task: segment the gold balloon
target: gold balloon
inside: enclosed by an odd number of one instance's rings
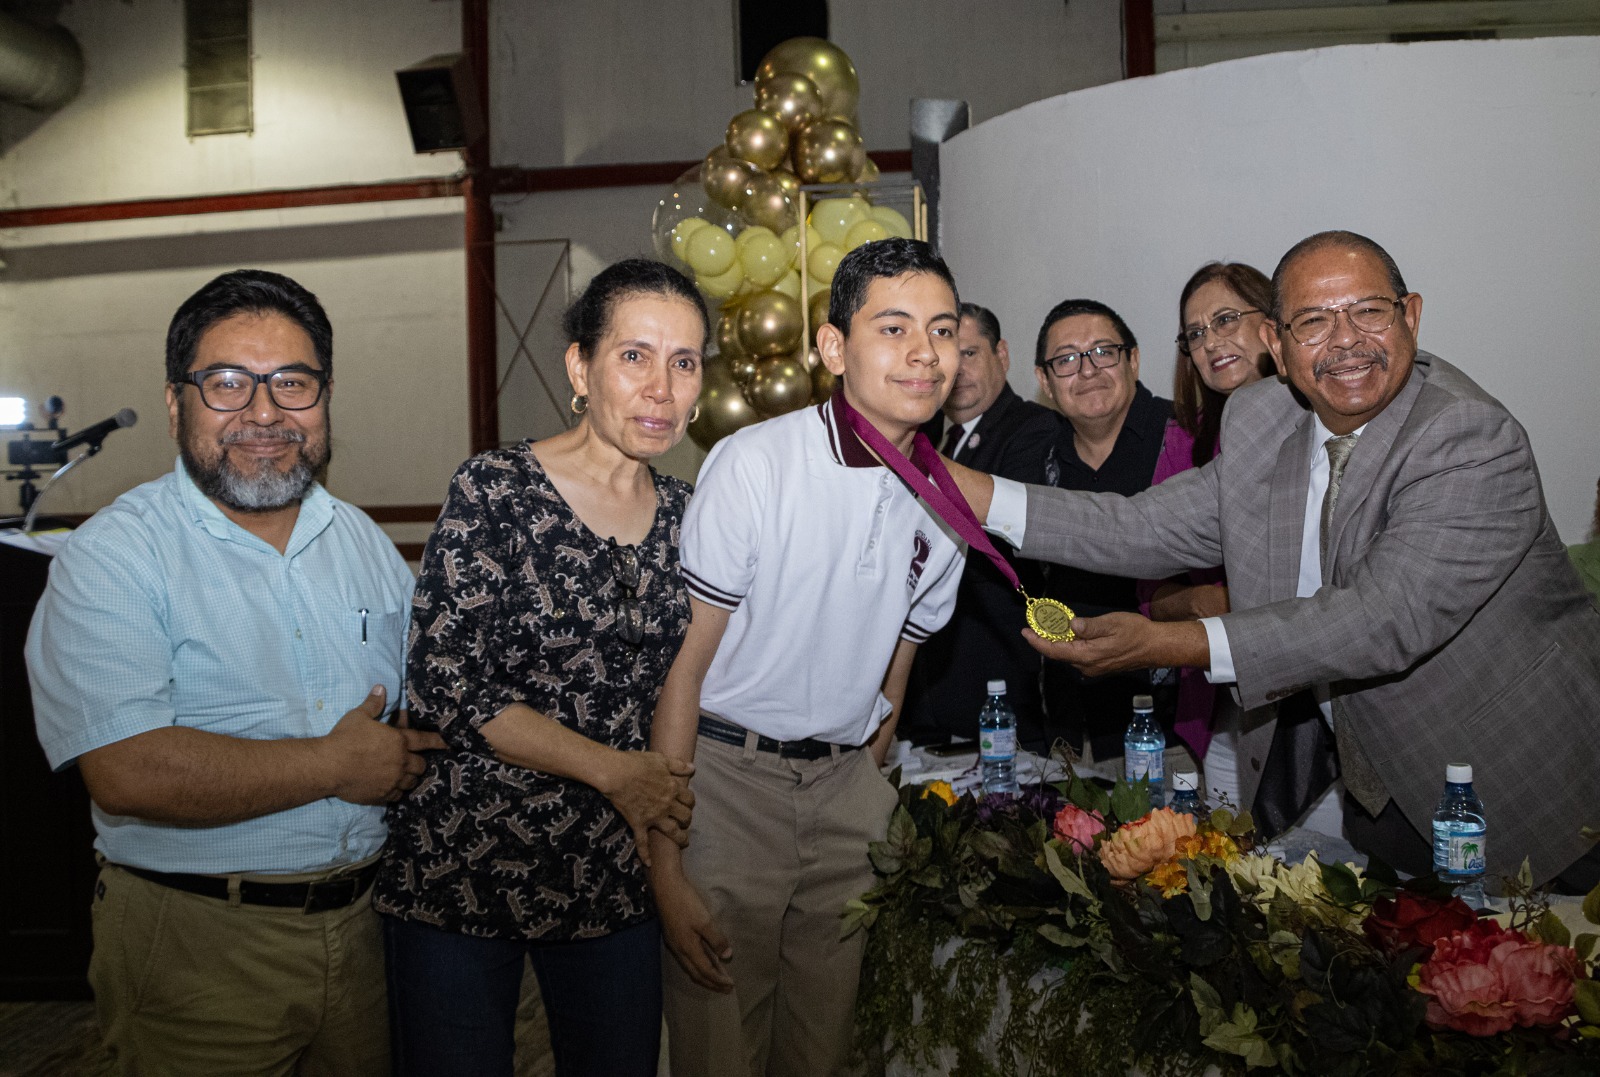
[[[717,441],[738,429],[760,421],[761,416],[753,409],[734,380],[728,362],[713,356],[703,364],[701,393],[698,399],[699,415],[688,427],[689,436],[704,450],[709,450]]]
[[[758,293],[743,301],[738,320],[738,335],[743,351],[752,357],[765,358],[787,354],[799,345],[802,326],[801,311],[796,301],[776,290]]]
[[[889,237],[889,233],[886,227],[878,221],[869,217],[854,224],[846,234],[844,245],[845,251],[852,251],[866,243],[882,240]]]
[[[912,232],[910,224],[904,215],[892,207],[886,206],[875,206],[871,212],[872,218],[882,224],[891,236],[902,238],[912,238]]]
[[[838,378],[822,363],[819,356],[810,371],[813,403],[821,403],[833,394],[838,383]],[[815,348],[811,353],[815,356]]]
[[[776,74],[755,84],[755,106],[771,114],[782,122],[792,131],[824,115],[824,103],[816,86],[807,76],[796,74]]]
[[[812,292],[808,301],[808,306],[812,343],[815,343],[816,331],[823,324],[828,322],[830,295],[829,289],[823,288]]]
[[[793,172],[779,168],[771,171],[772,177],[777,180],[784,190],[791,198],[795,198],[801,185],[799,177]]]
[[[809,225],[816,230],[824,242],[842,245],[851,227],[870,216],[872,207],[859,197],[834,197],[817,201],[808,218]]]
[[[751,224],[765,227],[776,233],[781,233],[796,221],[797,214],[794,202],[784,189],[781,181],[771,174],[758,173],[747,181],[741,200],[740,212]]]
[[[738,339],[737,330],[737,310],[725,307],[718,321],[714,332],[717,354],[729,359],[743,354],[743,349]]]
[[[745,391],[747,399],[761,414],[771,417],[807,406],[811,402],[812,390],[811,377],[803,362],[792,356],[778,356],[762,360]]]
[[[795,143],[795,159],[798,176],[807,183],[841,183],[851,180],[864,159],[861,137],[854,127],[837,121],[823,120],[811,124],[799,131]]]
[[[881,177],[881,173],[877,164],[869,157],[865,157],[864,163],[856,178],[857,182],[868,184],[878,182]]]
[[[756,107],[734,115],[726,129],[725,144],[731,157],[748,162],[763,170],[777,167],[787,156],[789,144],[789,132],[784,123],[770,113]]]
[[[787,271],[773,287],[773,289],[794,299],[798,302],[801,298],[802,288],[802,282],[798,271],[792,269]]]
[[[859,81],[855,67],[845,52],[826,40],[814,37],[796,37],[778,44],[764,58],[756,70],[756,84],[771,81],[779,74],[801,75],[811,80],[822,99],[824,115],[854,115],[859,99]]]
[[[760,172],[750,163],[730,157],[725,146],[718,146],[707,155],[701,166],[701,181],[708,196],[719,205],[731,210],[739,209],[747,183]]]
[[[741,354],[730,363],[730,368],[733,379],[738,386],[742,389],[749,385],[759,365],[763,360]]]
[[[806,267],[809,275],[817,284],[825,288],[830,286],[840,261],[846,252],[840,245],[825,242],[808,250]],[[693,253],[696,238],[705,234],[705,230],[701,230],[691,237],[689,250]]]
[[[711,277],[725,273],[736,264],[737,255],[734,237],[724,230],[713,226],[696,229],[689,234],[684,244],[684,261],[699,275]]]

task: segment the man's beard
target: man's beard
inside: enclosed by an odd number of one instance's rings
[[[312,442],[300,431],[284,427],[271,427],[232,431],[221,439],[216,457],[210,462],[200,460],[191,449],[189,437],[182,440],[180,451],[186,470],[199,489],[210,498],[236,511],[249,513],[274,511],[299,501],[331,459],[331,441],[325,425],[320,442]],[[227,445],[248,441],[273,441],[293,442],[299,445],[294,462],[288,471],[279,471],[271,461],[261,461],[257,474],[248,474],[235,467],[225,450]]]

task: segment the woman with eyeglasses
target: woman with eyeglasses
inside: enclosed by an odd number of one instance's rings
[[[1247,264],[1215,262],[1204,265],[1191,276],[1180,294],[1180,329],[1174,383],[1174,417],[1168,423],[1151,485],[1207,463],[1221,451],[1218,438],[1223,407],[1231,393],[1272,373],[1272,360],[1259,333],[1271,304],[1271,282],[1262,272]],[[1213,728],[1220,702],[1224,710],[1231,708],[1231,695],[1207,682],[1201,670],[1185,669],[1180,672],[1175,733],[1205,765],[1205,787],[1210,794],[1225,793],[1238,808],[1239,787],[1236,769],[1237,725],[1224,717],[1221,728]],[[1166,581],[1145,581],[1140,588],[1141,607],[1153,620],[1189,620],[1228,612],[1227,588],[1221,568],[1196,571]]]
[[[661,1023],[660,934],[643,867],[651,828],[684,842],[690,817],[689,767],[646,749],[657,695],[689,622],[689,602],[679,574],[679,529],[691,488],[649,466],[683,437],[698,395],[709,315],[693,284],[664,264],[631,259],[602,270],[568,312],[566,364],[575,424],[563,434],[479,454],[458,470],[425,553],[414,597],[406,694],[413,724],[438,730],[449,749],[432,757],[418,786],[389,810],[390,840],[374,894],[385,921],[395,1073],[402,1075],[510,1075],[524,957],[530,957],[544,996],[557,1075],[656,1073]]]

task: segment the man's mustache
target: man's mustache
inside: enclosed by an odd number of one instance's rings
[[[220,440],[223,445],[251,442],[269,442],[278,441],[296,443],[305,443],[306,437],[305,433],[286,427],[277,426],[245,430],[232,430]]]
[[[1378,348],[1361,348],[1342,352],[1336,355],[1328,356],[1313,365],[1313,377],[1319,379],[1332,369],[1367,362],[1375,363],[1381,370],[1387,371],[1388,359],[1386,349]]]

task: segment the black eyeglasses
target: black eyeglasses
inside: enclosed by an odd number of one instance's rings
[[[641,644],[644,635],[643,614],[638,599],[638,591],[640,583],[640,568],[637,550],[634,546],[620,546],[613,539],[608,541],[613,576],[620,592],[615,617],[618,633],[625,642],[631,645]]]
[[[1093,369],[1106,369],[1116,366],[1121,360],[1122,354],[1131,350],[1130,346],[1123,344],[1097,346],[1081,352],[1061,355],[1039,361],[1037,365],[1046,369],[1055,377],[1063,379],[1073,377],[1080,373],[1084,361],[1089,362]]]
[[[1263,312],[1253,308],[1239,311],[1225,310],[1219,313],[1208,322],[1192,328],[1185,328],[1174,340],[1186,355],[1194,348],[1202,344],[1208,330],[1219,339],[1232,338],[1238,330],[1244,316]]]
[[[327,373],[301,366],[291,366],[260,374],[238,368],[215,368],[187,374],[173,385],[193,384],[199,390],[203,403],[210,409],[222,412],[238,412],[250,406],[258,385],[265,385],[270,401],[282,410],[307,410],[320,401],[327,383]]]

